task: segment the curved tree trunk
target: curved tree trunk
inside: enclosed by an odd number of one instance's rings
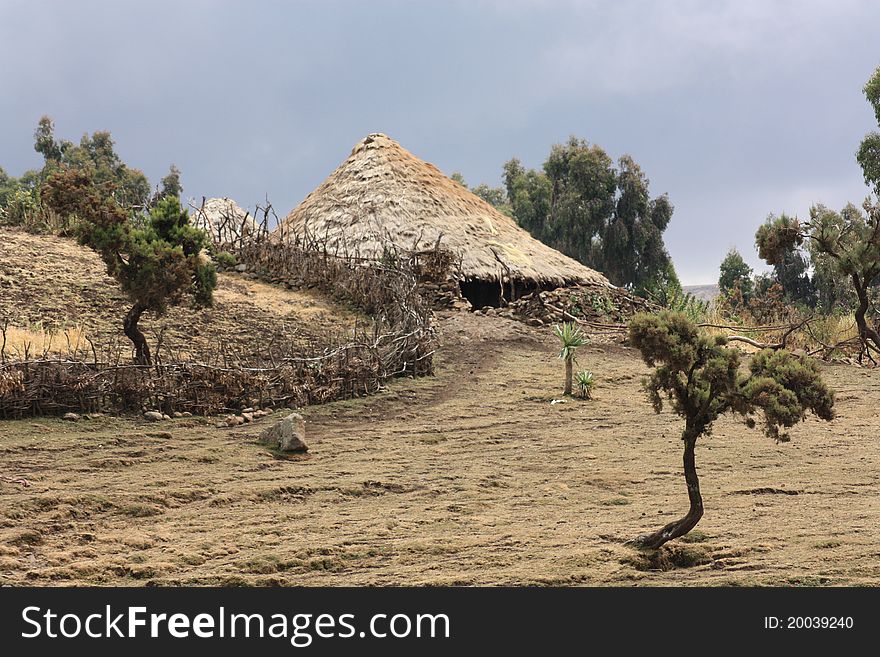
[[[573,362],[571,358],[566,358],[565,361],[565,374],[564,395],[572,395]]]
[[[697,436],[691,431],[686,429],[683,436],[683,440],[685,445],[683,458],[684,470],[690,504],[690,508],[687,514],[679,520],[670,523],[653,533],[640,536],[632,542],[639,547],[657,549],[668,541],[686,534],[697,525],[703,514],[703,506],[695,464],[695,447]]]
[[[125,334],[132,342],[135,348],[135,355],[137,364],[147,366],[151,365],[151,356],[149,346],[145,337],[138,327],[138,323],[142,314],[147,308],[138,301],[127,314],[123,323],[123,329]]]
[[[868,325],[866,318],[867,311],[869,307],[869,302],[867,292],[867,285],[863,285],[858,275],[853,274],[852,278],[855,290],[859,300],[859,304],[855,312],[855,319],[859,332],[859,336],[862,343],[862,354],[867,355],[870,360],[874,361],[870,353],[871,347],[880,353],[880,334],[872,327]]]

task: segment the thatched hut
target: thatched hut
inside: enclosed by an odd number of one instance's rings
[[[248,211],[242,208],[233,200],[227,197],[204,199],[200,207],[192,204],[191,222],[195,226],[205,231],[215,245],[233,247],[240,246],[241,242],[250,238],[257,232],[257,226],[255,221]]]
[[[453,274],[459,282],[462,294],[476,307],[501,305],[502,298],[512,300],[536,290],[578,284],[610,285],[605,277],[533,238],[512,219],[446,176],[434,166],[416,157],[385,134],[370,134],[355,146],[350,155],[331,175],[282,221],[275,235],[285,239],[307,235],[322,241],[331,249],[354,251],[367,258],[381,258],[389,243],[405,251],[431,250],[437,245],[451,252],[455,265]]]

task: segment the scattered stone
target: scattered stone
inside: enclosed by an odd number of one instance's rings
[[[288,415],[281,420],[263,430],[260,435],[260,441],[283,452],[308,452],[308,447],[304,440],[305,436],[305,425],[303,417],[295,412]]]
[[[163,420],[167,417],[162,413],[158,411],[147,411],[142,415],[146,420],[153,421],[159,421]]]
[[[253,413],[255,408],[249,407],[242,410],[242,415],[246,413]]]
[[[237,264],[234,268],[236,272],[242,273],[247,271],[247,265],[243,263],[239,264]]]
[[[174,418],[179,418],[183,417],[183,413],[178,411],[174,411],[172,415],[173,415]]]
[[[229,415],[225,420],[227,426],[237,426],[244,423],[244,419],[242,417],[234,415]]]
[[[532,317],[527,320],[527,324],[530,326],[537,327],[542,327],[544,324],[543,320],[537,317]]]
[[[254,414],[250,412],[243,412],[241,416],[246,423],[250,423],[254,421]]]
[[[168,414],[163,414],[162,419],[165,420],[170,420],[172,419],[171,416],[167,415]]]
[[[62,418],[63,420],[68,421],[75,422],[80,420],[81,416],[77,414],[72,412],[67,412],[69,413],[64,414]]]
[[[183,417],[192,417],[192,413],[187,411],[185,411],[181,413],[182,418]]]

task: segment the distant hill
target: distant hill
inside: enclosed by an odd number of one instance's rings
[[[695,285],[683,286],[683,290],[688,293],[701,300],[708,301],[714,300],[719,294],[719,288],[717,284],[709,284],[707,285]]]

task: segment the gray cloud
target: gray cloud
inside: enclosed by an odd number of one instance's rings
[[[291,209],[345,157],[353,143],[371,131],[384,131],[445,171],[461,171],[469,182],[500,183],[501,164],[515,154],[530,166],[540,166],[552,143],[574,134],[604,146],[614,157],[628,151],[646,168],[654,193],[668,191],[677,209],[666,240],[684,282],[712,281],[726,249],[736,245],[756,265],[752,241],[755,228],[770,210],[804,214],[815,200],[837,207],[866,195],[853,154],[863,134],[875,126],[860,89],[880,59],[875,33],[880,7],[872,2],[559,2],[536,0],[457,2],[245,2],[196,0],[183,3],[5,1],[0,29],[0,59],[4,67],[0,97],[0,164],[15,175],[40,163],[30,136],[42,113],[54,117],[59,135],[70,138],[99,129],[112,130],[122,157],[157,181],[172,160],[182,169],[186,195],[229,195],[248,205],[269,196],[281,213]]]

